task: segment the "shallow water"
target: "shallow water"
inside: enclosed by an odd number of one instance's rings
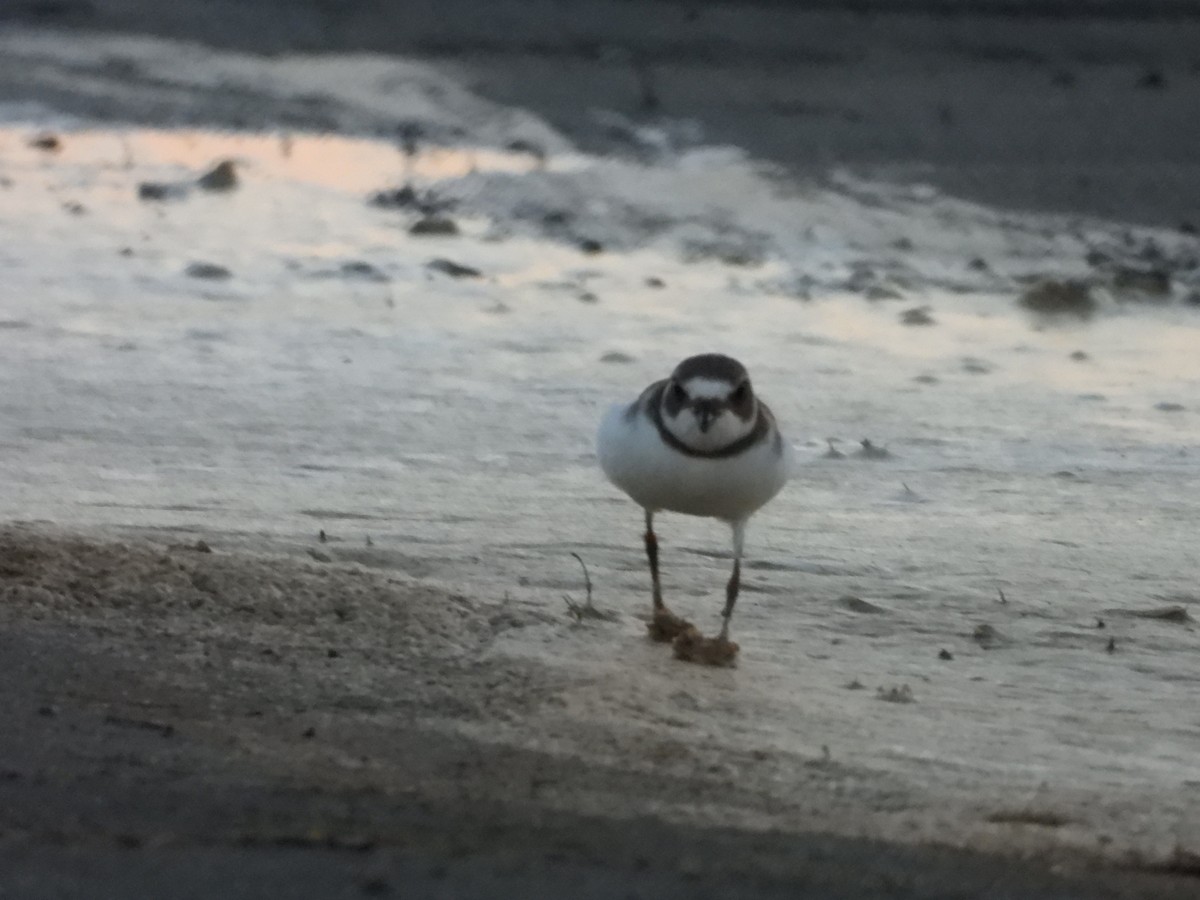
[[[391,145],[345,137],[92,129],[63,132],[57,154],[29,147],[33,122],[0,130],[0,479],[0,516],[90,527],[197,533],[218,548],[316,549],[338,559],[397,569],[556,616],[583,590],[574,551],[588,562],[598,606],[625,614],[619,624],[574,630],[549,622],[505,632],[491,651],[587,675],[564,708],[542,714],[538,740],[572,742],[584,725],[663,731],[731,755],[760,751],[836,760],[887,782],[869,795],[888,832],[903,833],[912,810],[1047,802],[1074,821],[1058,838],[1088,843],[1116,829],[1128,845],[1155,848],[1200,837],[1200,723],[1193,700],[1200,678],[1195,625],[1130,617],[1126,611],[1181,604],[1200,617],[1192,550],[1200,429],[1200,310],[1109,297],[1090,322],[1039,322],[1015,306],[1023,274],[1079,275],[1086,245],[1121,242],[1122,229],[993,214],[925,191],[843,183],[819,189],[783,185],[732,151],[701,151],[652,167],[574,156],[540,165],[526,153],[427,147],[410,162]],[[733,623],[743,653],[738,670],[714,672],[678,665],[639,637],[648,596],[638,510],[599,476],[591,444],[601,410],[667,373],[680,357],[714,349],[742,358],[804,460],[799,477],[751,523],[745,591]],[[661,517],[667,602],[708,630],[717,625],[729,537],[717,522]],[[419,212],[371,208],[365,196],[406,179],[456,201],[460,236],[411,236]],[[226,156],[238,161],[240,187],[161,203],[137,199],[139,181],[185,182]],[[846,279],[858,268],[902,274],[899,299],[868,301]],[[787,772],[768,762],[743,777],[793,791]],[[483,277],[455,279],[427,267],[437,257],[480,269]],[[185,274],[194,261],[226,266],[230,277],[204,280]],[[928,305],[934,326],[903,326],[900,313]],[[885,703],[875,691],[907,684],[916,702]],[[889,451],[883,460],[860,456],[862,438]],[[976,824],[962,833],[981,841],[1002,826]],[[913,792],[890,821],[891,790]],[[846,594],[870,601],[877,614],[846,607]],[[999,635],[986,647],[972,636],[985,623]],[[1175,300],[1186,294],[1193,271],[1180,274]],[[980,253],[990,265],[983,274],[965,264]],[[530,741],[525,722],[506,739]]]

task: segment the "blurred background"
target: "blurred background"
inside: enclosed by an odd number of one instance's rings
[[[801,173],[845,165],[899,179],[930,181],[963,196],[1015,207],[1085,212],[1155,224],[1194,223],[1200,203],[1200,4],[1190,0],[809,0],[740,3],[603,0],[526,0],[417,2],[305,0],[8,0],[0,11],[0,22],[168,37],[257,53],[369,51],[454,65],[470,89],[494,101],[529,108],[591,150],[629,150],[626,134],[595,112],[606,109],[639,122],[689,123],[678,139],[733,144]],[[251,97],[228,97],[208,115],[257,126]],[[31,71],[5,73],[0,60],[0,98],[21,99],[38,79]],[[132,114],[161,117],[153,85],[141,85]],[[60,105],[87,108],[88,100],[60,90]],[[179,108],[172,117],[205,119],[207,110]]]

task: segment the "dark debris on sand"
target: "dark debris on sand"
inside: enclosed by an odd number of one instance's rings
[[[482,273],[479,269],[466,265],[461,264],[445,258],[435,258],[425,265],[432,271],[441,273],[453,278],[466,278],[477,279],[482,277]]]
[[[237,187],[239,183],[235,165],[232,160],[222,160],[210,170],[199,177],[196,182],[197,186],[205,191],[219,192],[230,191]]]
[[[408,230],[409,234],[415,236],[456,236],[460,233],[458,225],[454,220],[444,216],[436,215],[427,215],[415,222]]]
[[[1072,279],[1043,279],[1029,287],[1019,300],[1019,305],[1032,312],[1048,316],[1072,316],[1084,319],[1091,317],[1097,311],[1098,305],[1092,294],[1090,286],[1084,281]]]

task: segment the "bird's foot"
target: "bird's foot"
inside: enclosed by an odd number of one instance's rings
[[[722,634],[715,638],[706,638],[693,626],[689,626],[676,636],[673,642],[674,656],[679,660],[713,666],[734,666],[740,647],[737,643],[729,640]]]
[[[652,619],[646,624],[651,639],[657,642],[667,642],[675,640],[679,635],[690,629],[694,629],[691,623],[673,613],[665,607],[655,609]]]

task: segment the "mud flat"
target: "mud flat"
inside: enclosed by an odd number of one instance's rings
[[[732,890],[763,897],[945,896],[948,890],[986,897],[1186,897],[1194,879],[1118,870],[1088,876],[1089,860],[1038,834],[1066,826],[1053,804],[1013,808],[1001,828],[1028,832],[1024,862],[908,840],[890,843],[835,835],[868,805],[876,811],[907,809],[905,797],[833,758],[800,759],[767,752],[733,753],[676,735],[681,724],[633,735],[614,722],[545,740],[511,742],[511,728],[534,728],[608,680],[494,655],[488,650],[506,630],[546,624],[542,614],[439,590],[395,574],[190,544],[82,539],[43,527],[6,527],[0,535],[3,586],[4,754],[3,886],[12,897],[117,897],[168,889],[186,896],[258,896],[267,889],[299,896],[519,896],[533,888],[600,897],[630,890],[664,896],[720,895]],[[765,768],[785,791],[775,796],[758,771]]]

